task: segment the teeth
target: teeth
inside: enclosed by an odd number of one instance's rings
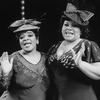
[[[73,35],[75,33],[69,33]]]
[[[73,35],[75,33],[70,32],[66,32],[66,34],[70,34]]]
[[[23,45],[30,45],[32,43],[26,43]]]

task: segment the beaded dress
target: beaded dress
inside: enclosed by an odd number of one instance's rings
[[[7,77],[1,80],[3,80],[3,85],[7,87],[7,91],[4,92],[1,97],[0,100],[45,100],[46,98],[46,91],[48,87],[49,82],[48,80],[47,69],[45,65],[46,55],[46,54],[41,52],[41,57],[40,61],[36,64],[33,64],[27,61],[19,52],[16,52],[12,54],[11,57],[14,57],[13,66],[13,68],[8,77]]]

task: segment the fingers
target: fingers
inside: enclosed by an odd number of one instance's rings
[[[8,52],[3,52],[2,57],[1,55],[1,60],[8,60]]]
[[[80,62],[85,50],[85,46],[84,41],[81,46],[81,48],[78,52],[77,55],[73,49],[71,49],[71,51],[73,56],[74,62],[75,60],[76,65]]]
[[[83,41],[81,48],[82,47],[83,50],[85,50],[85,45]]]
[[[76,55],[74,50],[72,48],[71,50],[73,57],[74,60],[76,56]]]
[[[82,56],[83,55],[85,50],[85,46],[84,43],[82,43],[81,48],[77,54],[77,55]]]
[[[85,49],[85,45],[83,41],[81,48],[81,53],[84,54]]]
[[[10,59],[10,64],[13,64],[13,58]]]
[[[9,60],[9,57],[8,52],[3,52],[2,56],[0,58],[0,62],[3,61],[8,61],[12,64],[13,62],[13,57]]]

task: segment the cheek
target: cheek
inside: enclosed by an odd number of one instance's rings
[[[30,41],[33,43],[31,44],[36,44],[36,40],[34,39]]]
[[[34,38],[31,38],[31,41],[34,43],[36,43],[37,40],[36,37],[32,37]]]
[[[22,40],[19,40],[19,44],[22,48],[23,43]]]
[[[74,29],[73,31],[76,37],[77,35],[79,37],[81,34],[80,30],[78,29]]]
[[[61,32],[62,30],[62,32],[66,30],[66,28],[67,27],[63,26]]]
[[[74,39],[77,40],[80,36],[78,33],[76,34],[74,34]]]
[[[62,29],[61,32],[62,36],[66,35],[65,34],[65,29]]]

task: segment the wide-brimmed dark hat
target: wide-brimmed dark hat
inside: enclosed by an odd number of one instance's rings
[[[40,29],[40,26],[41,22],[36,20],[30,19],[21,19],[23,20],[18,20],[12,23],[9,27],[10,28],[11,28],[14,33],[22,31],[32,30],[36,29]]]
[[[89,19],[95,14],[89,11],[83,10],[78,10],[75,6],[70,3],[68,3],[66,8],[66,12],[65,10],[63,14],[65,14],[61,16],[64,17],[62,16],[67,17],[73,21],[80,25],[88,25],[89,23]]]

